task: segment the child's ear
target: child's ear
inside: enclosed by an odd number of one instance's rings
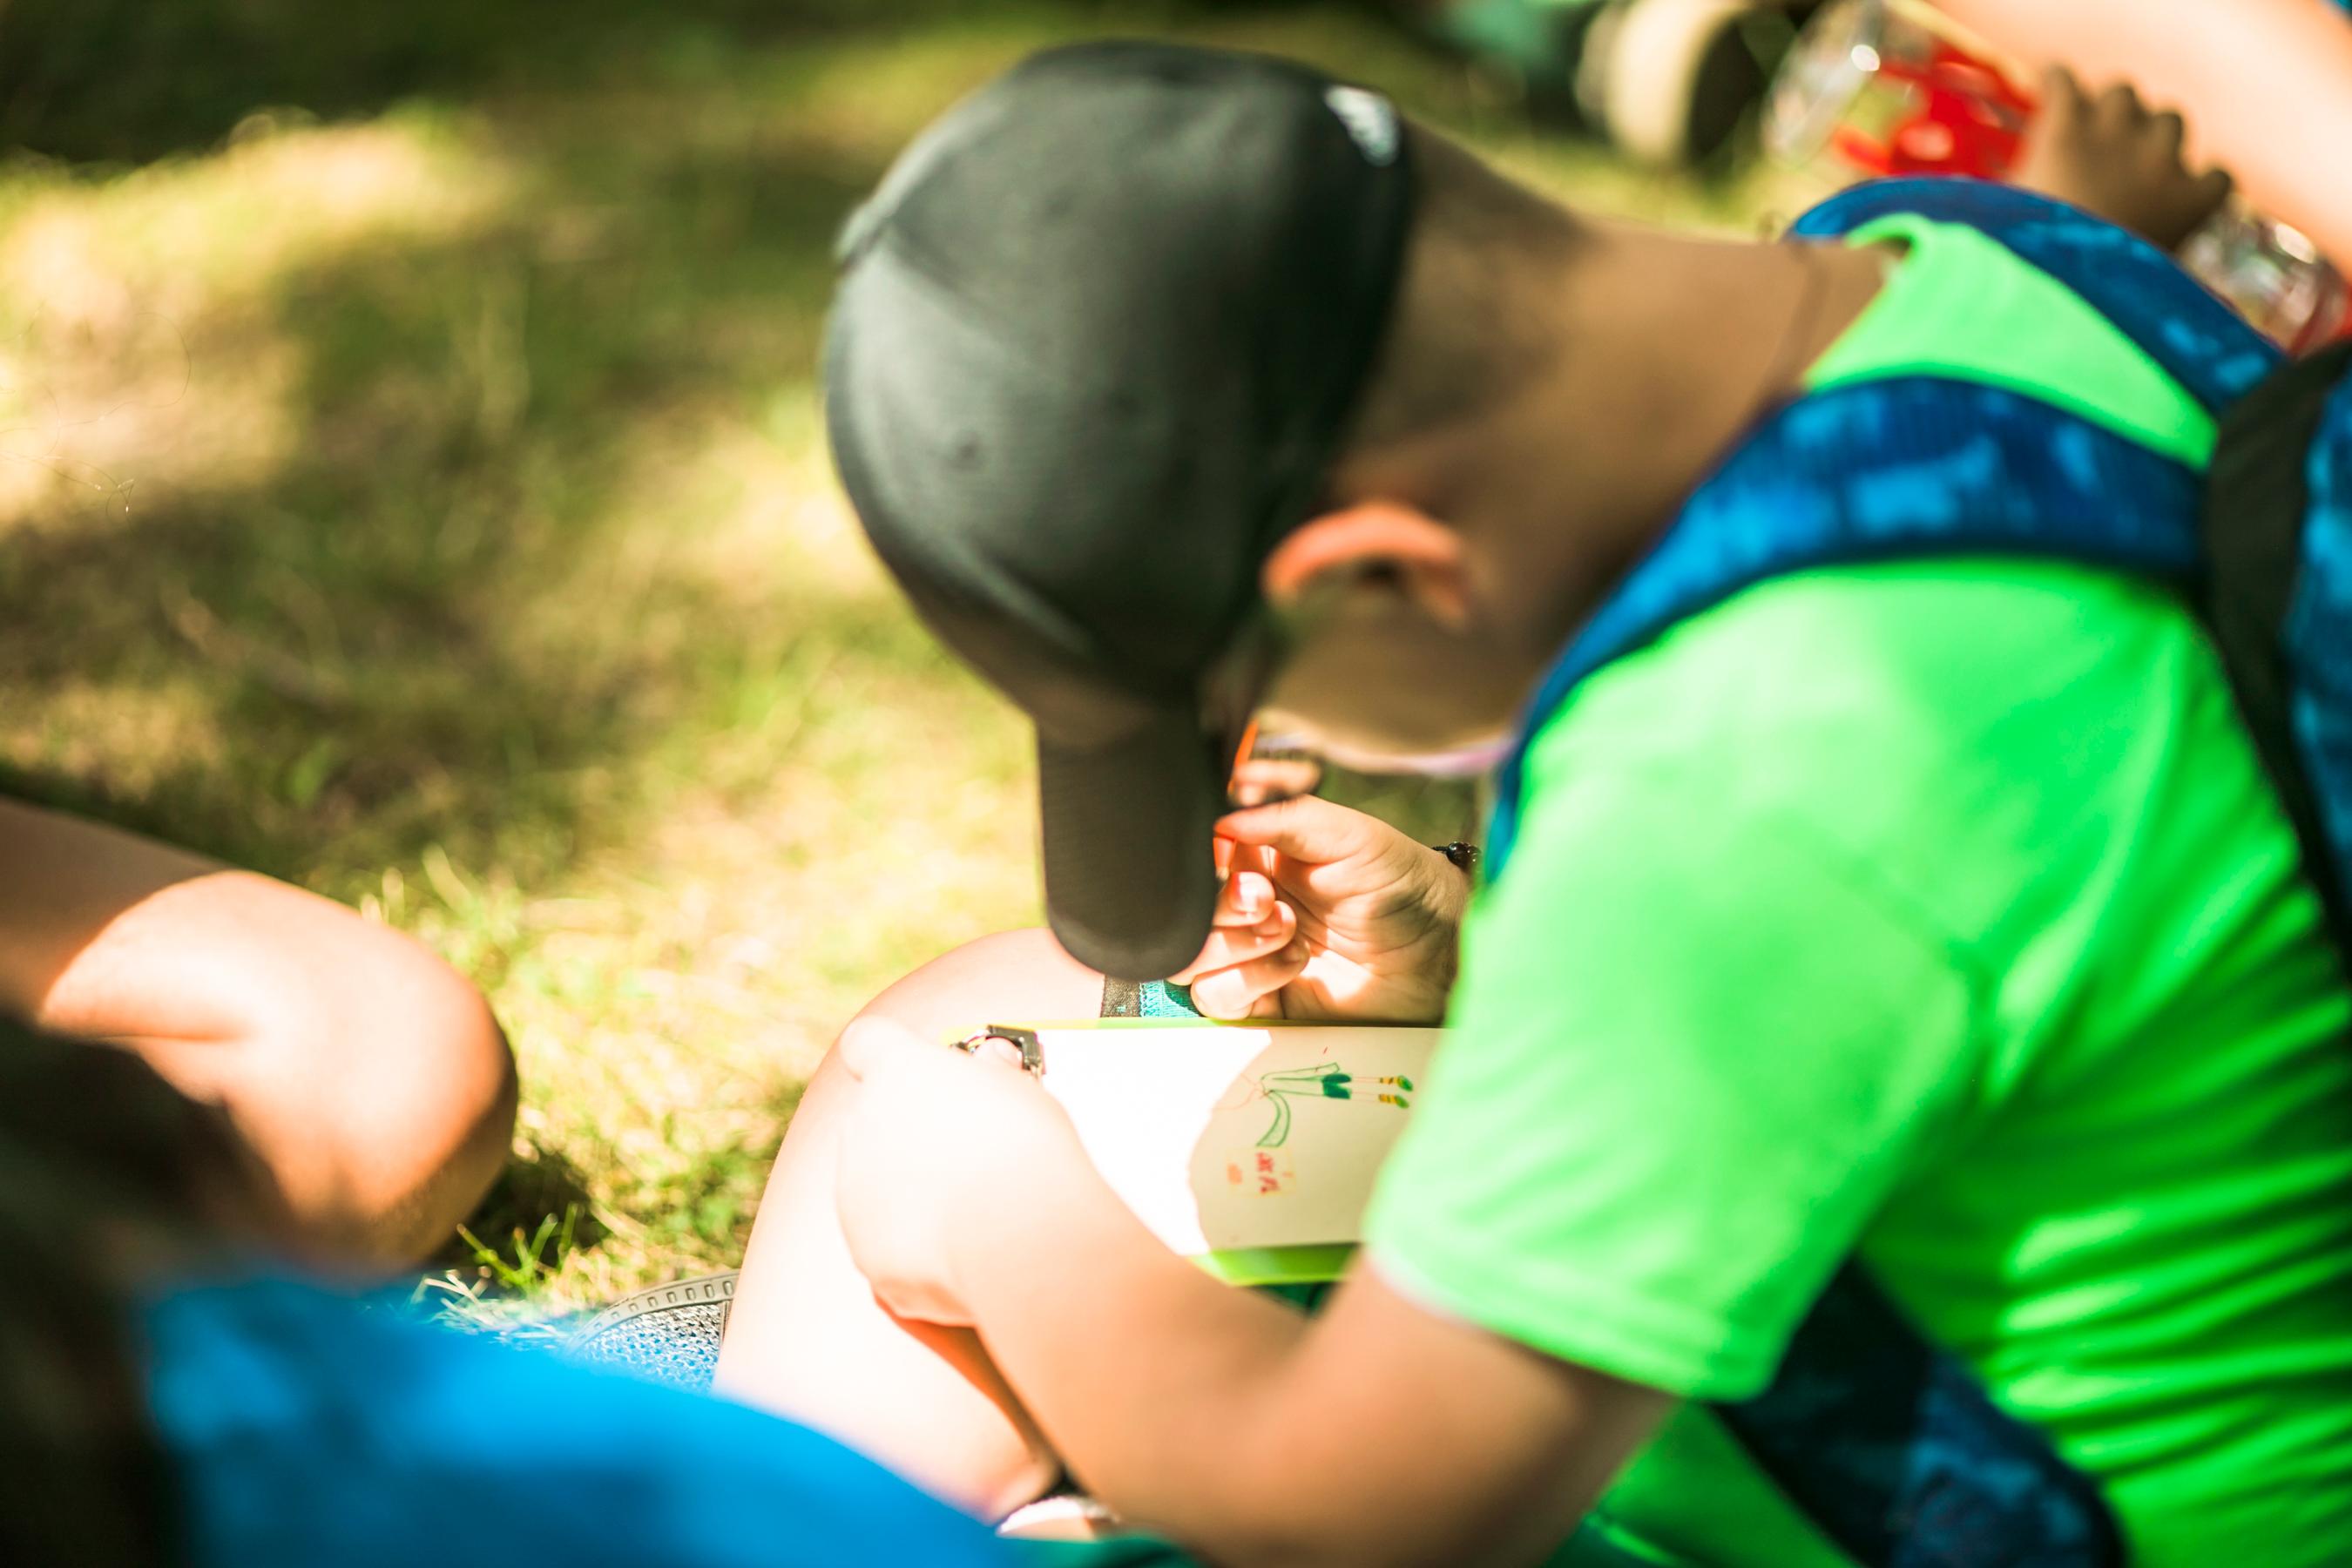
[[[1270,552],[1261,569],[1261,592],[1277,606],[1296,601],[1316,579],[1330,574],[1375,568],[1392,574],[1408,595],[1443,625],[1458,629],[1466,623],[1469,606],[1463,544],[1459,533],[1413,507],[1397,502],[1373,501],[1319,515],[1298,526]]]

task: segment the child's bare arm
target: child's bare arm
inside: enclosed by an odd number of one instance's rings
[[[2188,153],[2193,161],[2228,167],[2256,206],[2301,228],[2339,262],[2352,257],[2352,162],[2332,153],[2352,142],[2352,22],[2332,0],[1940,0],[1942,6],[2000,48],[2036,65],[2064,64],[2095,90],[2119,79],[2133,83],[2144,96],[2178,107],[2188,121]]]
[[[2152,110],[2127,86],[2117,84],[2093,100],[2066,70],[2053,68],[2043,79],[2042,107],[2029,130],[2015,176],[2018,185],[2067,201],[2170,250],[2177,248],[2214,213],[2231,189],[2229,175],[2215,169],[2193,174],[2183,157],[2185,124],[2179,113]]]
[[[1671,1406],[1665,1395],[1539,1354],[1413,1304],[1372,1274],[1360,1273],[1311,1323],[1271,1300],[1223,1286],[1166,1250],[1097,1177],[1055,1102],[1016,1068],[961,1055],[882,1026],[845,1036],[842,1051],[862,1082],[844,1140],[843,1217],[850,1248],[880,1297],[902,1316],[972,1327],[1077,1479],[1126,1518],[1170,1533],[1218,1562],[1236,1565],[1536,1561],[1555,1545]]]

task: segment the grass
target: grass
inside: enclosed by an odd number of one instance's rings
[[[1350,10],[1100,5],[646,5],[432,3],[334,12],[254,3],[142,8],[22,0],[0,22],[48,48],[8,53],[6,134],[62,155],[15,157],[0,184],[0,789],[140,827],[340,898],[430,942],[486,987],[515,1040],[527,1086],[512,1168],[433,1278],[458,1310],[501,1320],[567,1309],[739,1258],[772,1154],[807,1072],[855,1007],[895,975],[970,937],[1038,918],[1024,730],[914,626],[867,555],[828,475],[812,379],[835,225],[922,121],[1030,47],[1089,31],[1168,32],[1305,54],[1372,80],[1528,174],[1601,208],[1731,225],[1756,195],[1631,173],[1533,135],[1508,94]]]

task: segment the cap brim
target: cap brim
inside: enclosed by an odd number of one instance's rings
[[[1168,713],[1108,744],[1081,749],[1057,745],[1041,734],[1038,741],[1044,873],[1048,919],[1060,943],[1080,961],[1113,978],[1139,982],[1166,978],[1195,960],[1209,933],[1218,889],[1212,830],[1225,804],[1226,768],[1192,715]]]

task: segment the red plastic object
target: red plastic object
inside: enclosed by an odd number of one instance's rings
[[[2026,123],[2037,107],[2034,100],[2002,76],[1938,38],[1924,67],[1896,58],[1881,58],[1879,78],[1916,89],[1916,104],[1881,142],[1851,126],[1840,126],[1832,134],[1831,146],[1839,158],[1874,176],[1936,174],[2001,179],[2014,167]]]

